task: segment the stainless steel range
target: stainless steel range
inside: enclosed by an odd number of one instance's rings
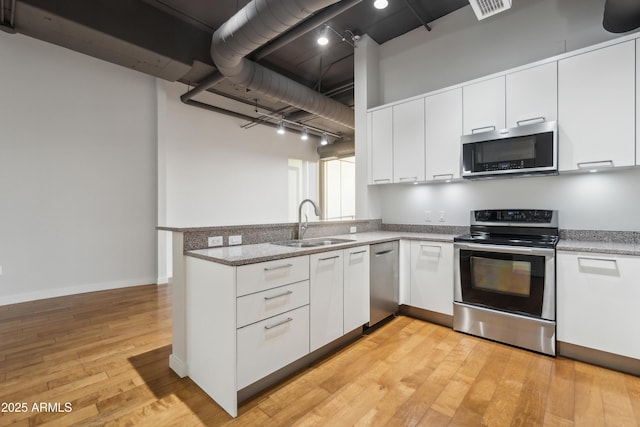
[[[558,225],[557,210],[479,210],[471,212],[471,233],[454,238],[455,285],[454,290],[454,329],[463,332],[550,355],[556,355],[556,272],[556,247],[558,240]]]

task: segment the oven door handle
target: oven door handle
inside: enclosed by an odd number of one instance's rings
[[[496,252],[527,255],[535,255],[546,256],[555,254],[555,249],[549,248],[535,248],[515,246],[484,244],[461,243],[455,242],[454,244],[455,248],[465,250],[474,250],[488,252]]]

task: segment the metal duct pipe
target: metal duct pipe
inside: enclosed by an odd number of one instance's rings
[[[354,114],[352,109],[280,74],[259,65],[247,59],[246,56],[261,46],[304,20],[315,12],[336,2],[335,0],[253,0],[221,26],[214,34],[212,39],[211,56],[218,70],[226,77],[236,84],[260,93],[277,102],[283,102],[353,129],[354,125]]]
[[[640,27],[640,3],[636,0],[606,0],[604,9],[603,20],[603,26],[605,30],[614,33],[621,33],[633,30]]]

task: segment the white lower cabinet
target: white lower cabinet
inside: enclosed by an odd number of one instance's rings
[[[453,244],[448,243],[413,241],[411,245],[410,290],[410,305],[416,307],[448,315],[453,315]]]
[[[310,318],[309,322],[310,334],[309,339],[311,352],[342,336],[344,329],[343,317],[344,309],[344,279],[343,275],[344,267],[344,255],[342,250],[310,254]]]
[[[309,351],[309,306],[307,305],[242,328],[237,330],[237,388],[241,389],[306,355]]]
[[[640,322],[637,317],[640,304],[640,287],[637,282],[640,275],[640,257],[594,253],[583,253],[564,251],[557,251],[557,320],[558,340],[563,342],[632,358],[640,359]]]
[[[344,299],[343,332],[347,333],[369,322],[370,310],[370,276],[369,272],[370,260],[370,256],[369,245],[344,250]]]

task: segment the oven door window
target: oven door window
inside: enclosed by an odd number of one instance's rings
[[[461,250],[460,257],[460,272],[463,302],[506,311],[538,317],[542,315],[545,276],[545,257],[543,256]]]

